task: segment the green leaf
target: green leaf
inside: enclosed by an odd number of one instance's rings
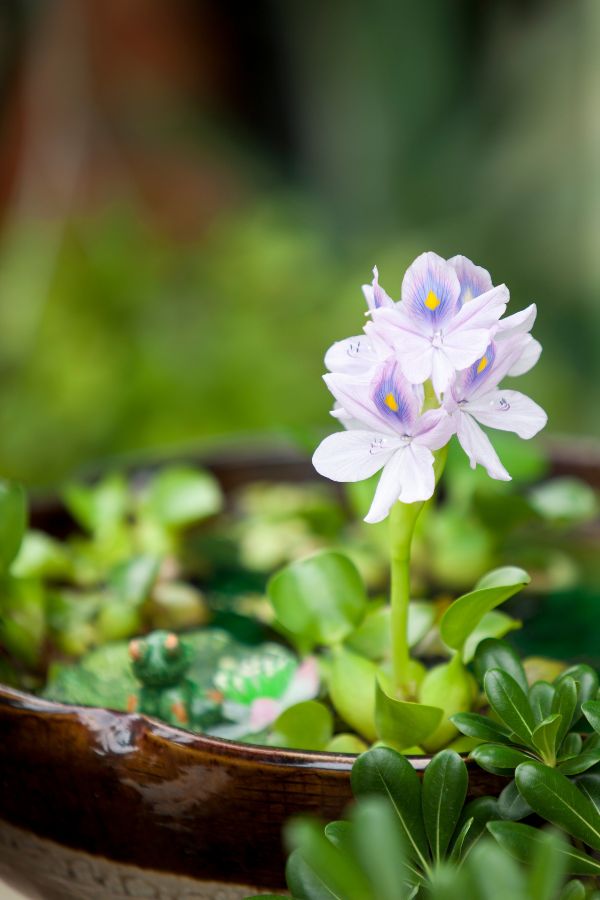
[[[466,796],[468,784],[468,776],[465,763],[458,754],[450,750],[443,750],[435,755],[424,772],[422,791],[422,806],[425,828],[434,860],[440,860],[444,857],[461,814]]]
[[[353,767],[351,777],[352,790],[356,798],[374,794],[386,798],[391,804],[397,817],[408,855],[426,870],[429,858],[428,842],[421,810],[421,784],[418,776],[413,767],[407,759],[392,749],[380,747],[372,749],[358,757]]]
[[[510,777],[518,765],[530,759],[526,754],[516,748],[498,744],[482,744],[474,749],[471,754],[471,758],[475,760],[479,766],[490,773]]]
[[[138,607],[147,599],[158,574],[160,566],[160,560],[153,556],[147,555],[141,555],[133,557],[114,567],[108,577],[108,585],[120,603],[133,607]]]
[[[466,804],[457,827],[458,832],[467,821],[471,821],[471,825],[463,842],[461,857],[464,858],[486,830],[487,822],[500,817],[498,806],[498,802],[495,798],[488,796],[484,796],[475,799]]]
[[[344,554],[334,551],[322,551],[306,558],[293,562],[271,578],[267,587],[268,594],[279,621],[287,630],[306,639],[311,645],[318,644],[328,645],[335,644],[347,637],[363,619],[367,606],[367,597],[364,585],[354,564]]]
[[[514,778],[501,792],[498,798],[498,809],[500,814],[500,818],[512,821],[517,821],[532,814],[532,809],[521,796],[518,791]]]
[[[4,480],[0,480],[0,575],[6,573],[19,551],[27,525],[27,501],[25,491],[22,485]]]
[[[47,598],[41,583],[37,580],[18,579],[7,576],[0,580],[0,646],[12,656],[31,668],[37,668],[41,662],[47,630]]]
[[[519,791],[535,812],[595,849],[600,849],[600,814],[584,794],[561,773],[536,762],[525,762],[516,769],[516,780]]]
[[[502,847],[522,862],[530,862],[531,858],[543,837],[540,830],[525,824],[501,821],[489,822],[487,828]],[[576,850],[565,842],[556,847],[556,851],[564,859],[566,871],[572,874],[596,876],[600,874],[600,862]]]
[[[532,733],[536,725],[534,716],[525,693],[516,681],[506,672],[499,669],[490,669],[486,674],[484,680],[484,689],[490,705],[494,711],[505,724],[525,745],[530,745],[532,740]]]
[[[600,762],[600,749],[597,749],[589,751],[585,751],[578,755],[564,761],[559,764],[558,769],[562,774],[570,777],[584,772],[591,768]]]
[[[316,823],[306,820],[293,820],[287,824],[284,832],[287,844],[295,848],[288,859],[286,867],[286,880],[293,897],[302,900],[345,900],[374,900],[363,874],[350,855],[343,853],[328,840]]]
[[[339,716],[364,738],[371,742],[377,738],[377,731],[375,723],[375,715],[377,668],[373,662],[341,647],[334,655],[329,678],[329,692],[332,703]]]
[[[356,857],[372,888],[372,896],[378,900],[397,900],[400,886],[408,882],[412,884],[421,873],[408,870],[404,857],[404,837],[396,815],[388,800],[373,796],[361,800],[354,808],[352,818],[354,829],[354,850]]]
[[[456,726],[449,720],[452,715],[470,710],[476,693],[476,683],[462,661],[459,654],[455,654],[450,662],[435,666],[428,671],[420,686],[419,699],[421,703],[440,708],[443,712],[443,717],[437,729],[430,735],[420,741],[426,750],[433,752],[447,745],[456,735]]]
[[[35,530],[28,530],[25,534],[17,555],[11,567],[11,572],[14,577],[21,578],[40,578],[52,580],[68,580],[72,574],[73,565],[66,545],[43,532]]]
[[[489,742],[500,743],[510,743],[510,732],[503,726],[488,717],[473,713],[459,713],[451,717],[451,720],[456,726],[462,734]]]
[[[95,485],[79,484],[68,485],[63,492],[64,502],[72,516],[87,531],[95,535],[108,534],[122,522],[126,514],[129,501],[128,485],[123,475],[119,473],[110,473]]]
[[[562,524],[573,524],[588,521],[597,514],[598,505],[595,491],[582,480],[569,476],[565,476],[545,482],[531,490],[529,496],[529,501],[537,513],[545,519]]]
[[[587,893],[583,883],[577,880],[573,880],[566,884],[558,899],[560,900],[586,900]]]
[[[583,743],[581,735],[572,731],[565,738],[560,748],[558,760],[564,760],[579,755],[582,751]],[[586,751],[590,749],[597,749],[591,745],[589,739],[586,743]]]
[[[555,688],[547,682],[543,681],[538,681],[530,688],[528,696],[529,700],[529,704],[532,709],[536,723],[540,723],[551,715],[555,694]]]
[[[325,748],[327,752],[343,754],[350,754],[357,755],[367,750],[367,745],[356,735],[349,733],[341,733],[335,735],[327,744]]]
[[[528,681],[523,667],[519,657],[510,645],[504,641],[495,639],[488,639],[479,644],[474,659],[475,672],[479,683],[483,685],[485,674],[490,669],[497,668],[506,672],[514,678],[524,692],[528,692]]]
[[[528,891],[530,896],[536,900],[555,900],[557,891],[561,888],[567,868],[567,858],[561,851],[566,845],[564,839],[556,834],[548,831],[542,831],[540,838],[529,862],[528,881]]]
[[[479,581],[474,591],[459,598],[447,609],[440,623],[440,633],[443,641],[453,649],[461,651],[467,639],[479,624],[484,615],[517,593],[530,581],[530,577],[524,570],[513,567],[505,567],[491,571]]]
[[[379,738],[385,741],[391,741],[397,746],[404,749],[421,743],[433,733],[440,723],[443,715],[442,709],[420,703],[397,700],[388,694],[378,678],[376,685],[375,723]]]
[[[556,687],[568,678],[572,678],[577,684],[578,698],[578,704],[579,708],[583,703],[596,699],[598,694],[599,684],[598,674],[592,667],[584,664],[579,664],[570,667],[563,672],[559,676],[554,682]]]
[[[546,718],[538,725],[535,728],[532,735],[532,742],[547,764],[553,765],[556,759],[556,749],[559,744],[558,737],[562,721],[562,715],[559,713],[555,713]]]
[[[588,721],[594,730],[596,732],[600,734],[600,701],[592,700],[585,702],[582,706],[582,711]]]
[[[473,658],[476,652],[478,645],[484,640],[492,638],[498,639],[502,638],[511,631],[522,628],[522,621],[513,618],[500,610],[492,610],[484,615],[479,624],[469,636],[465,642],[462,656],[465,663],[469,663]]]
[[[353,853],[352,844],[352,837],[354,829],[353,824],[346,820],[338,820],[327,823],[324,829],[325,837],[341,850],[349,850]]]
[[[183,528],[220,512],[223,505],[223,496],[218,481],[207,471],[187,466],[172,466],[163,469],[153,476],[144,493],[141,504],[144,513],[149,514],[165,528],[170,529]]]
[[[272,725],[273,731],[269,742],[276,746],[280,747],[303,750],[323,750],[331,739],[333,732],[333,718],[328,708],[323,704],[314,700],[309,700],[292,705],[284,710]]]
[[[579,718],[577,712],[577,686],[575,681],[569,677],[562,680],[556,687],[556,691],[551,710],[552,714],[557,713],[561,715],[561,723],[558,730],[556,744],[559,747],[567,733],[568,733],[575,718]]]
[[[600,814],[600,773],[593,773],[587,772],[576,779],[577,788],[590,800]]]

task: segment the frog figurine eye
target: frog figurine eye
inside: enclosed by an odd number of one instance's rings
[[[147,647],[144,641],[137,639],[132,639],[129,644],[129,656],[133,662],[138,662],[142,660],[146,653]]]
[[[164,647],[168,654],[172,657],[178,656],[181,650],[181,647],[179,639],[177,635],[173,633],[169,633],[165,639],[164,643]]]

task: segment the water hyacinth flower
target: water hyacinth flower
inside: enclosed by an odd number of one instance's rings
[[[502,464],[488,437],[479,425],[516,433],[520,438],[531,439],[547,424],[547,414],[531,399],[518,391],[499,389],[498,385],[503,378],[515,370],[523,371],[523,365],[529,365],[534,354],[539,355],[530,335],[516,333],[508,338],[490,343],[484,355],[468,369],[457,374],[450,390],[444,400],[444,406],[455,423],[457,437],[473,468],[479,463],[485,467],[491,478],[509,481],[511,477]]]
[[[536,317],[536,304],[502,319],[510,296],[505,285],[494,286],[489,272],[461,255],[447,260],[430,251],[418,257],[404,274],[401,302],[395,303],[380,285],[376,267],[372,284],[363,286],[370,318],[362,334],[334,344],[324,358],[330,374],[323,376],[336,402],[332,414],[347,430],[328,436],[317,449],[312,460],[319,473],[335,481],[359,481],[383,470],[366,522],[376,522],[386,517],[395,500],[408,503],[429,499],[434,489],[433,453],[445,446],[455,432],[473,467],[482,463],[492,478],[510,479],[481,426],[514,432],[528,440],[546,425],[547,416],[535,402],[517,391],[499,389],[503,378],[528,372],[540,357],[541,345],[529,334]],[[439,407],[424,409],[424,396],[428,397],[427,407],[436,396]]]
[[[412,385],[406,380],[397,361],[392,359],[379,366],[370,378],[334,373],[324,376],[328,386],[346,416],[352,420],[353,428],[331,435],[322,442],[313,456],[313,464],[319,473],[335,481],[360,481],[383,469],[366,522],[378,522],[386,517],[392,505],[398,500],[407,503],[425,500],[432,496],[435,485],[433,451],[445,445],[452,434],[453,422],[444,407],[421,414],[424,394],[422,387]]]
[[[459,275],[466,267],[462,257],[454,258],[454,265],[431,251],[418,257],[408,269],[402,282],[402,302],[393,308],[380,307],[372,311],[372,317],[378,333],[392,344],[407,379],[413,383],[422,383],[430,378],[438,397],[446,390],[455,372],[467,368],[483,355],[499,319],[505,310],[509,297],[506,286],[489,287],[484,293],[473,296],[478,284],[488,287],[480,273],[473,272],[477,267],[468,270],[469,278],[475,276],[473,285],[465,280],[462,288]]]

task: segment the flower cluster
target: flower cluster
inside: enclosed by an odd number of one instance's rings
[[[536,315],[536,304],[503,319],[510,295],[505,285],[494,286],[488,272],[461,255],[445,260],[431,251],[416,258],[404,276],[400,302],[394,302],[380,285],[376,267],[372,284],[363,286],[369,318],[363,334],[335,343],[324,357],[328,371],[324,378],[337,403],[332,413],[347,429],[327,437],[316,450],[312,462],[319,473],[335,481],[360,481],[383,469],[366,522],[377,522],[385,518],[395,501],[410,503],[430,499],[435,487],[433,451],[443,448],[455,433],[473,468],[479,462],[493,479],[511,480],[481,425],[515,433],[528,440],[546,425],[547,415],[536,403],[518,391],[498,387],[505,377],[526,373],[537,363],[542,347],[530,334]]]

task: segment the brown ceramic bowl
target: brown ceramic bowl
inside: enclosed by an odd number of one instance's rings
[[[245,745],[196,735],[138,715],[52,703],[0,685],[0,875],[45,900],[103,900],[126,897],[234,900],[258,889],[283,888],[284,855],[281,844],[281,826],[291,816],[309,812],[328,820],[339,816],[351,797],[349,777],[353,756],[292,751]],[[241,465],[239,460],[212,465],[226,490],[257,478],[303,480],[313,476],[305,461],[295,456],[280,456],[268,461],[257,456]],[[502,781],[473,766],[469,787],[472,796],[497,792]],[[60,533],[65,513],[54,504],[38,508],[35,522]],[[587,472],[590,480],[599,483],[600,466],[592,466],[586,456],[582,467],[557,462],[557,470]],[[411,760],[419,772],[427,766],[428,758],[418,757]]]

